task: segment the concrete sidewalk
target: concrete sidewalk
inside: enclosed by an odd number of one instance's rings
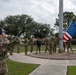
[[[67,71],[67,61],[63,61],[59,60],[61,61],[53,60],[47,60],[42,64],[30,74],[28,75],[66,75]]]
[[[67,66],[70,65],[76,65],[76,60],[52,60],[48,59],[36,58],[28,56],[25,56],[24,53],[19,53],[21,54],[14,53],[14,55],[10,56],[9,55],[9,59],[10,59],[14,61],[25,63],[38,64],[39,64],[41,65],[37,68],[30,74],[28,75],[66,75],[67,73]]]

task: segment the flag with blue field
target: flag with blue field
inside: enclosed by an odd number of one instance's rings
[[[67,40],[72,39],[72,38],[76,33],[76,24],[74,20],[71,22],[71,24],[65,33],[64,32],[63,38],[63,42],[67,42]]]

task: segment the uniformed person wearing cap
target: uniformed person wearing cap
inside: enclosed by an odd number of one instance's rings
[[[34,47],[34,43],[33,38],[30,38],[30,51],[32,54]]]
[[[28,49],[28,38],[25,38],[24,41],[25,53],[25,55],[27,55]]]
[[[3,45],[9,43],[7,42],[3,39],[3,35],[1,27],[0,29],[0,75],[6,75],[7,71],[6,59],[7,57],[7,50],[5,46]]]
[[[45,54],[48,49],[49,52],[49,40],[46,36],[45,41]]]

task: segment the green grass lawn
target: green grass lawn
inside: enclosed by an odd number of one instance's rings
[[[20,52],[24,52],[24,50],[25,50],[23,45],[21,45],[20,48]],[[42,45],[41,47],[41,51],[44,51],[45,49],[45,45]],[[76,45],[72,45],[72,47],[74,50],[76,47]],[[17,52],[17,48],[15,46],[14,52]],[[28,51],[30,51],[30,44],[28,47]],[[34,46],[34,50],[32,51],[36,51],[36,46]],[[59,46],[56,47],[59,48]],[[76,51],[75,49],[74,52],[75,51]]]
[[[29,64],[21,63],[9,60],[8,58],[7,60],[8,72],[8,74],[6,75],[28,75],[35,69],[40,65],[37,64]]]
[[[20,52],[24,52],[25,49],[23,45],[21,45],[20,48]],[[44,51],[45,50],[45,46],[43,44],[41,47],[41,51]],[[15,46],[14,52],[17,52],[17,48]],[[30,44],[28,47],[28,51],[30,51]],[[33,51],[36,51],[36,47],[35,45]]]
[[[76,75],[76,66],[68,66],[67,75]]]

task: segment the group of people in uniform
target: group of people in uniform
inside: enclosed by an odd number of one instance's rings
[[[57,49],[57,45],[59,44],[59,40],[57,36],[53,35],[51,35],[50,39],[46,38],[45,39],[45,54],[47,50],[48,50],[50,54],[55,53],[58,51],[59,52]],[[72,54],[73,53],[72,44],[71,43],[71,39],[68,39],[70,40],[66,40],[68,41],[64,43],[63,41],[63,52],[65,52],[69,53],[71,49]]]
[[[17,53],[19,53],[20,47],[20,39],[18,37],[14,37],[8,36],[2,32],[2,30],[0,27],[0,75],[6,75],[7,71],[8,71],[6,63],[6,61],[5,61],[7,57],[7,52],[10,52],[10,55],[12,55],[14,47],[15,45],[17,48]],[[57,52],[57,48],[58,42],[59,41],[57,36],[53,35],[51,35],[50,38],[47,38],[47,36],[44,40],[45,50],[45,54],[48,50],[49,54],[56,53]],[[24,42],[25,54],[26,56],[28,51],[28,46],[30,43],[30,51],[32,54],[34,47],[35,44],[36,48],[36,54],[37,54],[39,50],[39,54],[41,51],[42,39],[38,38],[36,38],[35,42],[33,38],[30,38],[29,40],[29,44],[28,42],[28,38],[26,38],[25,40],[24,38],[23,44]],[[64,48],[64,52],[65,50],[65,45],[67,45],[67,50],[69,53],[69,49],[71,49],[72,53],[73,51],[71,47],[71,40],[68,40],[66,44],[63,44]]]
[[[25,56],[27,53],[28,49],[28,45],[29,43],[30,45],[30,52],[32,53],[34,48],[34,44],[36,48],[35,51],[36,49],[36,54],[37,54],[39,50],[39,54],[41,51],[42,39],[38,38],[36,38],[35,42],[32,37],[31,39],[30,37],[29,42],[28,44],[28,38],[27,40],[27,37],[24,41],[25,51]],[[49,51],[49,54],[56,53],[56,49],[57,43],[58,41],[56,40],[58,40],[56,36],[53,35],[52,34],[50,39],[46,38],[48,37],[44,38],[45,51],[46,54],[46,51]]]
[[[45,54],[48,49],[49,53],[49,54],[56,53],[57,49],[56,51],[56,45],[57,47],[58,40],[57,36],[53,35],[50,35],[52,36],[48,39],[49,38],[45,38]]]
[[[45,37],[44,40],[45,52],[45,54],[48,50],[49,54],[56,53],[58,51],[57,46],[59,44],[59,40],[57,36],[55,35],[51,35],[50,38]],[[28,39],[27,37],[24,41],[25,51],[25,55],[27,55],[28,49],[29,44],[30,44],[30,52],[32,53],[34,49],[34,45],[36,48],[35,47],[36,53],[37,54],[39,50],[39,54],[41,51],[42,39],[38,38],[37,37],[35,41],[34,42],[34,38],[30,38],[29,41],[29,42],[28,44]],[[68,53],[70,52],[70,50],[73,52],[71,45],[71,40],[69,40],[65,43],[63,43],[63,50],[64,48],[63,52],[66,52],[66,48]]]
[[[25,38],[23,42],[24,42],[25,51],[25,55],[27,55],[28,50],[28,46],[30,43],[30,52],[32,53],[34,49],[34,45],[36,45],[36,55],[39,50],[39,54],[40,52],[41,44],[41,40],[42,39],[38,38],[34,41],[34,39],[32,38],[29,39],[29,42],[27,37],[26,40]]]
[[[16,46],[17,49],[17,53],[21,52],[20,51],[20,39],[21,38],[17,37],[8,36],[7,39],[11,42],[7,47],[9,51],[10,55],[13,55],[13,51]]]

